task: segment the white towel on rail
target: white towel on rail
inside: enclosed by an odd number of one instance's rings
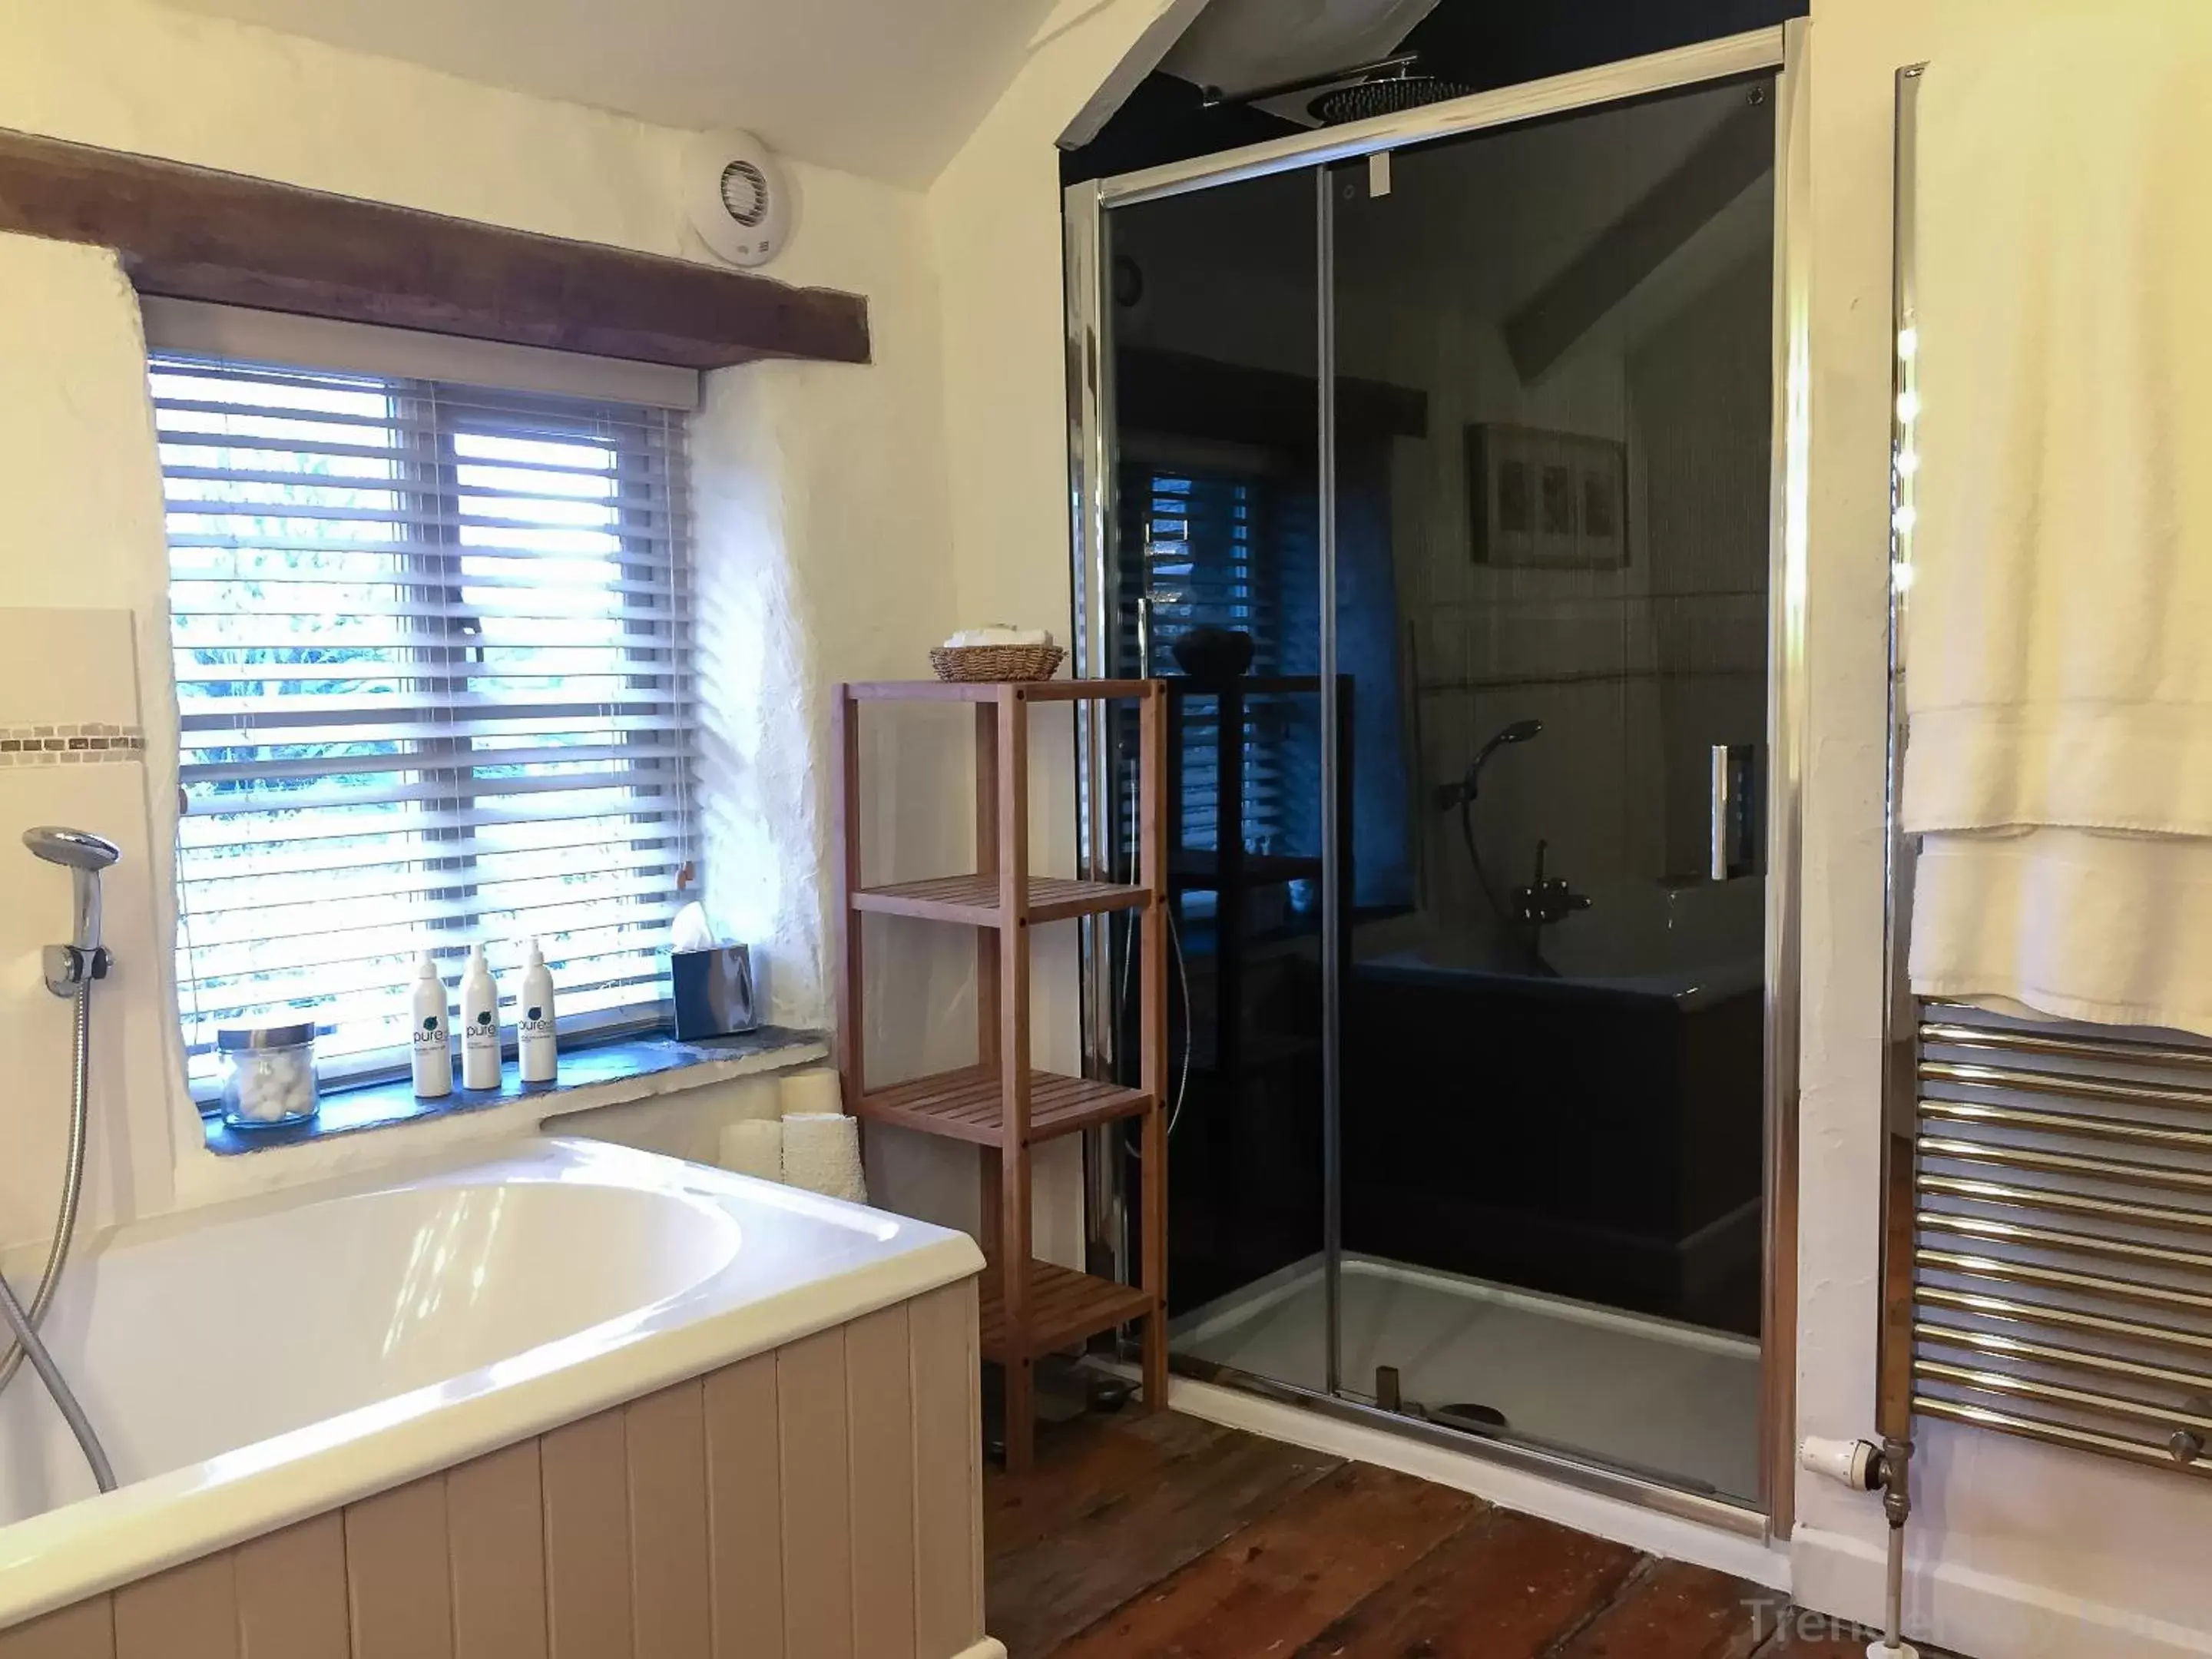
[[[2023,18],[1927,68],[1919,96],[1917,234],[1919,498],[1906,653],[1910,741],[1901,807],[1914,832],[2044,824],[2212,835],[2212,5],[2112,0]]]
[[[1979,1003],[2000,1012],[2127,1025],[2160,1026],[2212,1035],[2212,842],[2199,837],[2130,836],[2102,831],[2047,828],[1923,836],[1914,874],[1909,973],[1916,994]]]
[[[1918,502],[1905,659],[1909,737],[1900,817],[1920,837],[1909,965],[1914,991],[2048,1015],[2212,1031],[2212,6],[2113,0],[2019,21],[1926,70],[1919,94],[1916,228]]]

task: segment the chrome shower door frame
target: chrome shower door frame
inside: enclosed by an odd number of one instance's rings
[[[1235,150],[1069,186],[1063,198],[1075,673],[1102,673],[1116,609],[1111,352],[1107,337],[1111,209],[1291,171],[1316,173],[1321,262],[1319,437],[1324,462],[1333,445],[1333,320],[1328,294],[1328,166],[1404,147],[1751,74],[1777,75],[1766,845],[1764,1303],[1759,1509],[1700,1496],[1591,1462],[1559,1457],[1454,1430],[1430,1429],[1341,1395],[1336,1321],[1330,1319],[1328,1395],[1212,1367],[1206,1375],[1265,1395],[1441,1442],[1471,1455],[1742,1534],[1787,1537],[1793,1516],[1797,1220],[1800,857],[1804,677],[1803,628],[1809,453],[1808,346],[1809,235],[1803,20]],[[1103,878],[1110,863],[1110,734],[1103,705],[1089,706],[1077,733],[1079,868]],[[1124,1210],[1110,1142],[1095,1133],[1086,1143],[1086,1220],[1094,1258],[1117,1262],[1127,1254]],[[1085,1062],[1099,1075],[1113,1063],[1109,951],[1103,924],[1090,922],[1083,941],[1082,1002]],[[1334,1131],[1341,1096],[1338,1042],[1329,1041],[1323,1056],[1323,1109],[1328,1158],[1323,1267],[1333,1306],[1342,1256]],[[1325,1036],[1340,1024],[1342,992],[1337,953],[1322,950]],[[1334,515],[1323,500],[1322,593],[1333,591]],[[1322,687],[1334,684],[1332,607],[1323,604]]]

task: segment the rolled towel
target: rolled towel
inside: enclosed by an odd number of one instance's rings
[[[843,1107],[839,1074],[833,1069],[823,1067],[785,1073],[780,1079],[778,1111],[782,1117],[802,1114],[841,1114]]]
[[[1015,628],[1010,625],[1001,624],[957,631],[944,642],[948,648],[985,647],[1048,647],[1054,643],[1051,633],[1047,629]]]
[[[861,1163],[857,1121],[841,1113],[796,1113],[783,1117],[784,1176],[788,1184],[823,1194],[863,1203],[866,1196]]]
[[[783,1178],[784,1130],[781,1119],[744,1119],[726,1125],[720,1133],[718,1161],[721,1168],[738,1173],[781,1182]]]

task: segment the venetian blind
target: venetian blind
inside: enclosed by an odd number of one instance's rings
[[[174,669],[181,724],[179,971],[180,1011],[194,1083],[211,1079],[216,1025],[294,1012],[317,1024],[319,1057],[338,1071],[403,1068],[410,985],[419,952],[434,951],[450,984],[472,942],[486,942],[495,974],[513,973],[528,936],[542,941],[567,1030],[657,1023],[666,1010],[666,929],[690,871],[694,732],[684,417],[663,408],[160,354],[149,364],[167,512]]]

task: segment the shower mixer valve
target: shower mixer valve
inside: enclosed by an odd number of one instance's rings
[[[1515,889],[1512,895],[1515,915],[1521,922],[1535,927],[1555,924],[1576,911],[1589,908],[1593,902],[1589,895],[1576,892],[1565,877],[1546,877],[1547,840],[1538,840],[1534,875],[1531,884]]]

